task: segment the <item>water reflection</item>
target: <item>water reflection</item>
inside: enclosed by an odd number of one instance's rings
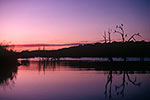
[[[20,63],[20,65],[29,66],[30,65],[30,61],[28,60],[21,60]]]
[[[126,71],[120,69],[120,67],[117,71],[117,69],[113,70],[108,70],[108,66],[105,68],[103,68],[103,65],[102,68],[100,68],[101,66],[98,64],[94,62],[90,62],[74,61],[55,61],[51,62],[48,60],[39,60],[38,63],[38,69],[39,73],[41,71],[45,72],[45,70],[50,69],[52,70],[50,71],[60,70],[60,67],[63,66],[63,67],[65,66],[71,68],[71,70],[79,70],[81,71],[86,70],[90,70],[101,71],[105,69],[104,73],[107,74],[107,81],[104,87],[105,87],[104,93],[105,99],[113,100],[111,99],[113,99],[112,92],[112,88],[114,88],[116,93],[119,97],[120,94],[123,98],[125,95],[125,93],[124,93],[126,86],[130,85],[131,84],[137,87],[140,87],[142,83],[143,82],[138,82],[137,77],[136,75],[134,78],[131,78],[129,74],[133,75],[134,74],[141,73],[143,74],[150,73],[149,69],[145,70],[146,69],[142,70],[139,71],[138,67],[137,66],[137,70],[133,71],[131,68],[131,71],[128,67],[129,71],[128,70],[124,70]],[[116,85],[116,83],[114,87],[112,87],[113,77],[116,75],[122,76],[122,81],[121,83]],[[91,64],[93,65],[95,66],[91,66]],[[115,66],[110,66],[113,67]],[[125,67],[127,66],[122,66]]]
[[[27,60],[21,61],[20,60],[21,66],[18,67],[19,73],[20,76],[29,74],[27,78],[21,80],[25,80],[24,82],[28,83],[29,82],[31,86],[30,88],[35,89],[33,88],[36,82],[37,84],[38,82],[38,87],[40,91],[34,91],[35,93],[38,92],[42,95],[43,91],[47,91],[44,98],[50,98],[50,97],[54,99],[52,100],[56,100],[57,96],[52,96],[58,94],[56,95],[61,95],[61,99],[58,100],[65,100],[66,95],[64,95],[68,93],[72,94],[71,100],[76,100],[72,98],[81,98],[77,100],[85,99],[88,100],[113,100],[121,100],[125,98],[124,100],[131,100],[131,95],[130,97],[128,93],[129,92],[124,90],[130,90],[137,88],[144,87],[145,90],[148,86],[144,84],[148,82],[149,81],[143,81],[138,79],[141,78],[145,79],[144,78],[144,77],[140,75],[149,75],[150,71],[148,67],[150,65],[143,65],[143,69],[139,70],[139,66],[141,66],[142,65],[137,65],[137,67],[133,69],[126,66],[115,65],[113,66],[111,65],[101,64],[97,62],[74,61],[50,61],[42,59],[38,61],[31,61]],[[0,73],[0,86],[5,87],[10,83],[14,85],[15,84],[15,80],[14,80],[17,76],[17,71],[17,67],[13,67],[14,68],[9,71],[0,71],[5,73]],[[45,73],[43,75],[39,74],[36,76],[34,72],[41,72]],[[87,80],[85,81],[84,75],[78,73],[86,73]],[[38,95],[36,95],[37,97],[32,98],[32,100],[38,100]],[[25,94],[27,93],[23,93],[21,98],[26,98]],[[95,96],[91,98],[86,94],[91,94]],[[22,81],[21,81],[17,83],[22,85],[20,86],[24,86],[22,82]],[[149,97],[145,91],[142,90],[140,91],[144,93]],[[133,95],[134,99],[138,99],[139,96],[135,97]],[[76,77],[71,73],[78,74]],[[27,98],[23,100],[28,100],[31,98]],[[81,80],[79,81],[75,81],[74,78],[77,80]],[[93,78],[91,72],[92,72],[94,76]],[[126,70],[123,68],[122,67],[126,67]],[[94,92],[89,90],[91,90],[94,89]],[[98,81],[102,79],[102,82]],[[78,93],[79,91],[79,95],[75,95]],[[78,88],[77,92],[75,89]],[[100,78],[98,80],[98,77],[102,77]],[[34,78],[39,79],[35,81],[36,80]],[[47,85],[42,85],[46,83]],[[0,99],[1,97],[3,95],[0,95]],[[99,87],[103,87],[104,88],[99,88]],[[59,87],[59,83],[61,84]],[[51,93],[52,95],[48,95]],[[129,97],[130,99],[126,99]],[[20,99],[14,98],[18,100]],[[19,90],[17,93],[20,92]],[[32,94],[33,90],[32,93],[30,90],[31,94]],[[142,96],[140,99],[143,98]],[[52,72],[54,73],[49,73]],[[25,77],[20,77],[23,78]],[[54,80],[54,85],[53,83]],[[18,87],[13,87],[16,88]],[[47,88],[50,87],[52,88]]]
[[[115,85],[115,88],[117,95],[122,95],[120,96],[124,97],[124,93],[126,85],[129,85],[130,82],[132,85],[140,87],[140,86],[142,82],[137,82],[137,78],[135,75],[134,79],[131,79],[129,73],[129,71],[121,71],[120,70],[119,75],[122,75],[122,83],[118,85]],[[105,92],[104,93],[106,99],[108,97],[109,100],[113,99],[112,98],[112,94],[111,96],[112,92],[111,94],[112,90],[111,92],[112,88],[113,75],[115,75],[112,73],[119,73],[117,71],[113,72],[114,71],[110,71],[108,72],[107,81],[105,85]]]
[[[4,88],[7,87],[12,88],[14,86],[16,77],[17,75],[17,69],[16,65],[7,66],[3,66],[3,64],[0,68],[0,86]]]
[[[52,62],[46,59],[47,60],[40,59],[38,62],[38,70],[40,73],[41,69],[44,73],[46,69],[52,69],[52,71],[55,71],[57,65],[57,68],[60,67],[60,61],[52,61]]]

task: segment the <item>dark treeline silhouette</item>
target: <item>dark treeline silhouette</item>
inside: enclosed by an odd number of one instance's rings
[[[5,66],[5,65],[9,66],[7,65],[16,65],[17,63],[17,58],[15,52],[6,50],[3,46],[0,46],[0,64],[1,66],[0,67],[3,67],[3,65]],[[8,68],[6,67],[4,67],[4,68]]]
[[[17,58],[14,52],[13,51],[9,51],[4,48],[4,46],[0,46],[0,86],[8,86],[9,85],[9,81],[13,81],[14,77],[15,78],[17,71]]]
[[[150,42],[143,42],[145,41],[138,42],[134,42],[130,41],[132,42],[121,42],[103,43],[87,44],[83,45],[75,46],[69,48],[65,48],[57,50],[42,50],[28,51],[24,51],[16,53],[17,57],[20,58],[26,58],[41,57],[45,57],[49,58],[58,59],[61,57],[109,57],[107,58],[116,57],[124,57],[122,58],[129,57],[142,57],[140,58],[146,57],[150,57]]]

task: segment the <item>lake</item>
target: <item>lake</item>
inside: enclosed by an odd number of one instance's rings
[[[85,63],[85,65],[78,63],[80,62],[72,61],[49,62],[41,61],[36,61],[30,60],[29,62],[25,60],[23,64],[20,66],[13,69],[6,73],[3,70],[0,75],[0,100],[150,100],[150,94],[149,96],[150,90],[150,71],[148,70],[136,71],[125,70],[127,71],[113,70],[100,70],[97,68],[102,66],[98,65],[90,65],[89,66],[87,62],[83,62]]]

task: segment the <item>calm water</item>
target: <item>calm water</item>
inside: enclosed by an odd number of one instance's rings
[[[78,64],[70,62],[61,62],[53,63],[47,62],[29,61],[31,62],[26,62],[22,63],[25,65],[22,65],[17,68],[13,69],[6,73],[2,74],[3,72],[0,75],[0,100],[113,100],[150,100],[150,76],[149,71],[104,71],[96,69],[97,67],[101,67],[102,66],[94,65],[90,67],[83,66],[78,63]]]

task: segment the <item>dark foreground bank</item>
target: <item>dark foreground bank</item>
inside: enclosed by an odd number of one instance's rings
[[[17,63],[17,59],[16,55],[13,51],[9,51],[7,50],[2,46],[0,46],[0,67],[2,67],[6,68],[10,66],[8,65],[16,65]],[[5,66],[6,67],[4,67],[4,66]]]

